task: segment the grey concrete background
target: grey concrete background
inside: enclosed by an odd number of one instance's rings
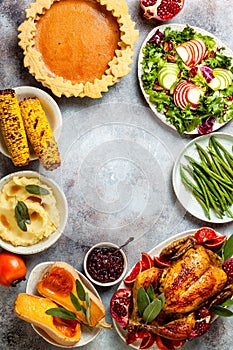
[[[137,261],[142,251],[148,251],[168,237],[180,232],[205,226],[205,222],[195,219],[180,206],[172,189],[171,174],[175,159],[189,139],[180,135],[161,124],[147,106],[139,87],[137,77],[137,58],[141,44],[149,31],[160,23],[144,19],[137,0],[127,0],[130,14],[140,32],[139,38],[135,46],[134,60],[130,74],[103,94],[103,99],[93,100],[86,98],[58,98],[53,96],[61,109],[63,118],[63,127],[59,145],[62,157],[62,167],[51,173],[44,171],[37,161],[31,162],[27,169],[33,169],[51,177],[61,185],[67,197],[69,208],[69,216],[67,226],[60,240],[47,251],[31,256],[25,256],[28,272],[37,264],[45,261],[64,260],[82,272],[84,256],[89,247],[95,243],[108,240],[118,244],[123,243],[129,236],[134,235],[135,241],[125,248],[130,267]],[[4,89],[23,85],[31,85],[52,93],[35,80],[23,66],[23,54],[18,46],[17,27],[25,18],[24,11],[31,1],[23,0],[0,0],[0,29],[1,33],[0,48],[1,57],[0,72],[0,88]],[[13,312],[13,306],[16,295],[25,291],[26,281],[14,288],[7,288],[0,286],[0,350],[54,350],[58,348],[47,343],[34,332],[30,325],[18,319]],[[187,23],[204,29],[219,37],[226,45],[233,49],[233,13],[232,0],[186,0],[184,9],[171,23]],[[206,335],[185,345],[185,350],[232,350],[232,320],[228,318],[218,318]],[[117,350],[128,349],[113,328],[112,332],[103,330],[93,342],[83,347],[83,349],[94,350],[101,348]],[[107,320],[111,321],[109,310],[109,303],[111,296],[118,287],[110,288],[97,288],[107,309]],[[0,177],[17,170],[9,159],[0,154]],[[228,224],[208,225],[229,236],[233,230],[233,223]],[[233,122],[223,127],[221,131],[233,134]]]

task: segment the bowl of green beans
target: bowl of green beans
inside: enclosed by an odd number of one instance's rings
[[[179,201],[188,212],[197,218],[212,223],[223,223],[233,221],[233,136],[225,133],[214,133],[200,136],[188,143],[179,155],[174,165],[172,177],[173,187]]]

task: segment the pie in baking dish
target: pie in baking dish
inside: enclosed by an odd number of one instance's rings
[[[128,13],[128,7],[124,0],[36,0],[26,11],[26,19],[19,27],[19,45],[24,51],[24,64],[35,78],[45,86],[51,89],[56,96],[64,95],[68,97],[73,96],[97,98],[102,97],[101,93],[107,91],[109,87],[113,85],[130,72],[129,66],[132,62],[133,47],[138,37],[138,31],[134,29],[135,25]]]

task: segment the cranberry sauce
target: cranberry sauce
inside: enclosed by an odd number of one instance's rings
[[[122,255],[120,251],[116,251],[116,248],[112,247],[95,247],[90,253],[87,259],[87,270],[91,277],[95,280],[102,283],[106,283],[113,282],[119,278],[123,272],[124,266],[124,260]]]

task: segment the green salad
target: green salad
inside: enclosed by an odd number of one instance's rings
[[[181,133],[189,133],[197,129],[198,134],[203,134],[212,132],[215,122],[221,123],[225,123],[233,117],[233,58],[225,54],[226,48],[218,46],[213,37],[196,32],[192,27],[186,25],[182,31],[174,30],[168,26],[163,32],[158,29],[142,49],[142,55],[141,68],[142,70],[141,79],[144,90],[149,97],[150,103],[154,104],[156,110],[164,115],[168,123],[172,125]],[[205,52],[198,52],[197,43],[198,39],[205,47]],[[198,99],[198,103],[191,103],[191,98]],[[177,87],[181,81],[182,89]],[[191,56],[198,56],[197,59]],[[180,89],[183,93],[178,93]],[[197,97],[197,91],[200,91]]]

